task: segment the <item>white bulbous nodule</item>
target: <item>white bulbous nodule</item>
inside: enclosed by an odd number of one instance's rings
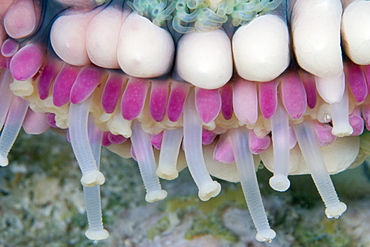
[[[366,65],[370,64],[370,14],[370,1],[353,1],[344,11],[342,18],[342,23],[341,28],[343,40],[343,43],[346,53],[349,57],[354,63],[362,65]]]
[[[53,49],[60,59],[69,64],[77,66],[84,66],[90,64],[90,60],[87,53],[86,46],[86,31],[90,22],[95,15],[101,10],[99,9],[93,11],[84,13],[65,15],[58,17],[53,24],[50,33],[50,38],[51,44]]]
[[[221,87],[229,81],[233,72],[233,66],[230,40],[227,35],[223,30],[217,29],[207,32],[194,32],[188,33],[182,36],[178,43],[177,50],[176,65],[176,69],[180,77],[195,86],[206,89],[216,89]]]
[[[142,78],[149,78],[161,76],[168,72],[172,67],[175,50],[174,42],[169,32],[166,30],[155,25],[148,19],[133,12],[132,12],[123,23],[121,27],[117,52],[118,63],[123,71],[129,75]]]
[[[235,65],[238,74],[243,78],[247,80],[264,82],[265,81],[270,81],[278,77],[288,66],[290,62],[289,32],[286,22],[278,16],[274,15],[264,15],[256,18],[249,23],[238,28],[232,39],[232,46]]]
[[[86,47],[88,56],[92,63],[98,66],[105,68],[118,69],[119,67],[117,56],[117,51],[119,36],[120,29],[122,24],[124,20],[127,16],[129,12],[127,11],[123,11],[117,8],[111,7],[107,7],[95,16],[91,21],[88,27],[86,34]]]
[[[340,1],[336,0],[298,0],[294,3],[291,21],[291,25],[293,40],[293,45],[298,64],[307,71],[321,78],[333,78],[337,77],[342,73],[343,69],[342,55],[340,41],[340,30],[342,11],[342,6]]]

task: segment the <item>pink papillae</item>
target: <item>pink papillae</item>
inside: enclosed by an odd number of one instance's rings
[[[259,106],[262,114],[265,119],[270,119],[275,114],[277,107],[278,102],[277,87],[278,85],[277,81],[272,81],[268,82],[260,83],[258,84],[259,100]]]
[[[49,125],[54,128],[57,128],[55,117],[55,114],[53,113],[47,113],[46,116],[46,120]]]
[[[1,53],[0,55],[0,68],[7,68],[9,67],[10,59],[6,57],[4,57]]]
[[[107,132],[107,138],[109,141],[109,143],[114,144],[119,144],[123,143],[128,139],[120,135],[115,135],[109,132]]]
[[[370,104],[367,104],[362,106],[362,116],[365,121],[366,125],[366,129],[369,130],[370,130]]]
[[[357,102],[362,102],[366,99],[368,92],[368,87],[365,76],[362,71],[360,67],[352,62],[348,61],[346,61],[344,66],[346,78],[347,85],[348,85],[350,90],[356,101]]]
[[[304,113],[307,107],[307,98],[304,86],[298,74],[295,70],[289,70],[282,76],[282,80],[280,82],[281,100],[289,116],[293,119],[299,119]]]
[[[38,83],[37,88],[38,86],[38,91],[40,99],[44,100],[45,99],[49,96],[50,88],[52,84],[59,72],[61,67],[61,63],[58,60],[54,59],[49,59],[43,67]]]
[[[161,148],[163,136],[163,132],[160,132],[162,133],[152,135],[151,138],[151,142],[153,146],[154,147],[158,150],[162,149]]]
[[[233,106],[235,114],[238,119],[244,123],[249,124],[253,124],[257,122],[258,116],[258,105],[257,88],[257,84],[253,82],[247,81],[238,77],[233,79]]]
[[[368,95],[370,92],[370,65],[365,65],[367,66],[360,66],[366,79],[368,91]]]
[[[182,82],[172,81],[171,85],[169,98],[168,102],[167,115],[169,120],[173,122],[175,122],[179,120],[182,115],[183,110],[186,98],[190,88],[188,84]]]
[[[214,120],[218,115],[220,111],[221,107],[221,97],[218,89],[214,89],[210,90],[206,89],[202,89],[197,87],[195,89],[195,99],[197,112],[203,123],[208,123]]]
[[[218,135],[213,132],[206,129],[202,129],[202,143],[203,145],[207,145],[211,144],[214,140],[216,137]]]
[[[18,51],[19,47],[19,42],[13,39],[8,38],[8,39],[5,40],[1,46],[1,54],[6,57],[11,57]]]
[[[149,103],[150,114],[153,119],[157,122],[158,122],[162,121],[166,114],[167,102],[169,87],[169,81],[167,81],[153,80],[151,86],[150,98]]]
[[[32,33],[36,28],[39,17],[38,15],[39,10],[36,6],[32,0],[18,0],[13,3],[6,12],[3,19],[3,24],[9,36],[13,38],[18,39],[26,37]]]
[[[111,145],[111,141],[110,143],[108,136],[110,132],[106,132],[108,131],[104,132],[103,131],[102,142],[102,146],[106,147],[110,145]]]
[[[71,103],[76,104],[80,103],[87,99],[94,91],[101,82],[105,75],[105,71],[104,70],[94,66],[87,66],[81,70],[76,79],[76,80],[71,89]]]
[[[127,80],[127,76],[119,74],[115,72],[109,72],[109,76],[107,81],[105,85],[101,100],[102,107],[105,112],[108,113],[112,113],[115,109],[118,102],[119,98],[121,95],[124,84]]]
[[[146,80],[132,77],[129,80],[125,90],[122,97],[121,104],[121,109],[122,117],[127,120],[133,120],[139,116],[144,106],[149,84]]]
[[[250,131],[249,134],[249,143],[250,151],[254,154],[256,155],[261,153],[266,150],[269,146],[271,142],[271,138],[268,135],[263,137],[259,137],[252,131]]]
[[[220,89],[221,97],[221,101],[222,103],[221,108],[221,112],[224,118],[227,120],[231,119],[233,114],[233,93],[232,86],[230,83],[225,85]]]
[[[64,64],[64,65],[54,81],[52,93],[53,97],[53,102],[55,106],[60,107],[66,104],[70,101],[70,95],[71,89],[81,69],[80,67],[72,66],[74,65]]]
[[[10,62],[9,68],[13,76],[16,80],[23,81],[31,78],[38,72],[42,65],[44,61],[45,53],[44,46],[40,44],[36,43],[30,43],[20,49],[12,58]]]
[[[334,141],[335,141],[336,138],[337,137],[332,134],[332,127],[328,124],[322,123],[315,121],[313,125],[314,125],[314,128],[316,135],[317,140],[319,145],[322,146],[326,146]]]
[[[353,128],[353,133],[350,135],[355,136],[357,136],[362,134],[364,130],[364,126],[365,124],[363,119],[361,116],[361,111],[359,108],[355,108],[353,112],[349,115],[349,122],[352,128]]]
[[[233,155],[232,149],[232,145],[231,140],[228,135],[222,134],[224,135],[220,135],[219,141],[218,141],[216,146],[214,150],[213,159],[216,161],[228,164],[235,162],[234,153]]]
[[[317,100],[317,94],[315,80],[313,75],[306,72],[302,70],[299,70],[298,72],[301,80],[304,86],[306,94],[307,99],[307,103],[308,107],[312,109],[315,107]]]
[[[48,114],[44,113],[35,112],[30,109],[28,109],[28,110],[23,123],[23,128],[27,134],[32,134],[36,135],[44,133],[44,132],[50,128],[50,126],[48,123],[47,119],[47,115]]]

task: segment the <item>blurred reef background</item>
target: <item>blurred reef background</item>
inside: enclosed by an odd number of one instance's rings
[[[161,181],[164,189],[168,191],[168,197],[163,201],[150,204],[144,200],[145,192],[136,163],[132,160],[125,160],[103,148],[102,152],[101,171],[105,174],[106,182],[101,186],[104,226],[110,233],[109,239],[95,243],[87,239],[84,234],[87,226],[82,189],[79,179],[81,174],[72,152],[70,145],[65,138],[49,131],[41,136],[32,136],[21,133],[9,156],[10,166],[0,169],[0,247],[37,246],[54,247],[75,246],[160,247],[164,246],[179,247],[202,247],[307,246],[313,247],[360,246],[370,246],[370,165],[365,163],[358,167],[333,176],[333,180],[341,200],[348,205],[347,212],[338,220],[325,218],[324,207],[310,176],[291,176],[291,187],[287,192],[281,193],[273,191],[268,184],[268,180],[271,175],[265,168],[257,172],[261,191],[271,227],[277,232],[277,236],[271,244],[260,243],[254,240],[256,232],[246,206],[240,185],[221,181],[222,191],[219,196],[207,202],[201,202],[197,196],[197,189],[187,169],[181,172],[179,178],[173,181]]]

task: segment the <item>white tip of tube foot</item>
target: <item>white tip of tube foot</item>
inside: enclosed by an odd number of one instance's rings
[[[329,206],[326,208],[325,213],[328,218],[338,218],[346,211],[347,207],[345,203],[341,202],[339,202],[339,203],[333,206]]]
[[[283,192],[287,190],[290,186],[290,182],[286,175],[281,174],[277,174],[270,178],[269,183],[271,187],[272,188],[276,191]]]
[[[155,190],[157,191],[152,191],[147,193],[145,197],[145,200],[150,203],[162,200],[166,198],[167,196],[167,192],[164,190]]]
[[[2,155],[0,155],[0,166],[4,167],[8,165],[9,163],[8,158]]]
[[[256,240],[260,242],[265,242],[269,243],[275,238],[276,234],[274,230],[270,229],[265,229],[267,230],[258,231],[256,235]]]
[[[163,179],[170,180],[176,179],[178,176],[178,171],[176,169],[164,168],[158,167],[157,172],[156,170],[156,175],[161,178]]]
[[[335,126],[333,127],[331,132],[334,136],[341,137],[350,136],[353,132],[353,128],[349,124],[347,125],[339,126]]]
[[[100,185],[104,184],[105,180],[105,178],[103,174],[99,171],[96,170],[82,176],[81,180],[80,180],[82,185],[86,187],[92,187],[96,185]]]
[[[217,196],[220,192],[221,190],[221,186],[218,182],[214,181],[210,182],[212,183],[208,183],[201,186],[198,193],[199,198],[203,201],[207,201],[213,197]]]
[[[94,230],[88,229],[85,233],[85,235],[88,239],[96,241],[101,240],[107,239],[109,236],[109,232],[105,229],[98,230]]]

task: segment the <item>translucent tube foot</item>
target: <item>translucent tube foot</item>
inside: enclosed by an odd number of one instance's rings
[[[92,98],[93,97],[89,97],[88,99],[78,104],[70,104],[69,116],[68,117],[69,132],[73,151],[79,166],[82,172],[81,182],[83,186],[90,187],[97,185],[102,185],[105,181],[104,175],[98,170],[98,164],[97,166],[98,159],[95,159],[94,154],[92,149],[92,145],[89,139],[88,127],[89,125],[89,112],[91,104]]]
[[[147,193],[144,199],[148,202],[153,202],[158,201],[164,199],[167,195],[166,191],[162,190],[158,176],[156,174],[156,166],[155,159],[151,142],[149,134],[148,134],[142,130],[141,123],[137,121],[133,121],[132,126],[132,132],[131,141],[134,152],[138,163],[141,176]]]
[[[346,211],[347,207],[345,203],[341,202],[338,203],[334,205],[328,206],[327,207],[325,210],[325,213],[328,218],[338,218]]]
[[[290,144],[289,121],[289,117],[287,113],[283,108],[282,104],[278,104],[278,106],[275,114],[271,121],[272,133],[272,137],[274,160],[274,175],[270,179],[269,184],[274,190],[282,192],[287,190],[290,186],[290,182],[287,177],[289,169],[290,155]]]
[[[204,158],[203,154],[202,143],[202,122],[196,110],[195,101],[195,96],[192,91],[188,96],[186,102],[186,106],[184,112],[184,124],[183,131],[184,129],[183,146],[185,155],[189,170],[199,190],[198,195],[202,201],[206,201],[213,197],[217,196],[221,188],[220,184],[212,180],[206,167]]]
[[[96,170],[91,172],[90,172],[82,176],[81,180],[80,180],[82,185],[88,187],[92,187],[96,185],[100,185],[104,184],[105,180],[105,178],[103,174],[100,171]]]
[[[290,182],[286,175],[280,174],[276,174],[270,178],[269,183],[271,187],[272,188],[277,191],[283,192],[286,191],[290,186]]]
[[[182,128],[178,128],[174,130],[164,130],[163,135],[162,144],[159,158],[159,162],[156,174],[161,178],[169,180],[172,180],[178,177],[178,172],[176,168],[177,161],[178,159],[179,151],[183,137],[183,132]]]
[[[201,200],[203,201],[207,201],[213,197],[217,196],[220,192],[221,190],[221,186],[218,182],[214,181],[210,182],[212,183],[207,183],[202,185],[199,189],[198,195]]]
[[[232,141],[234,155],[239,176],[243,191],[247,204],[250,213],[254,224],[257,230],[256,240],[263,242],[271,242],[276,235],[274,231],[270,228],[265,211],[262,200],[257,180],[253,157],[252,153],[250,152],[248,138],[249,134],[247,128],[240,128],[238,129],[233,129],[229,130],[230,137]]]
[[[107,239],[109,236],[109,232],[105,229],[95,230],[89,229],[85,232],[85,236],[91,240],[95,240],[95,241]]]
[[[330,112],[332,120],[333,127],[332,129],[332,133],[334,136],[341,137],[348,136],[352,134],[353,133],[353,129],[349,121],[349,101],[347,89],[345,89],[342,99],[338,102],[330,105]]]
[[[315,184],[322,198],[326,208],[325,213],[328,218],[337,218],[346,210],[346,206],[344,203],[340,202],[326,167],[318,145],[314,131],[312,122],[305,121],[300,124],[294,126],[295,133],[304,159],[305,160]]]
[[[271,229],[265,229],[267,230],[258,231],[256,235],[256,240],[262,242],[268,242],[268,243],[272,242],[272,239],[274,239],[276,235],[275,231]]]
[[[147,193],[145,197],[145,200],[150,203],[162,200],[166,198],[167,196],[167,192],[164,190],[155,190],[157,191],[152,191]]]

